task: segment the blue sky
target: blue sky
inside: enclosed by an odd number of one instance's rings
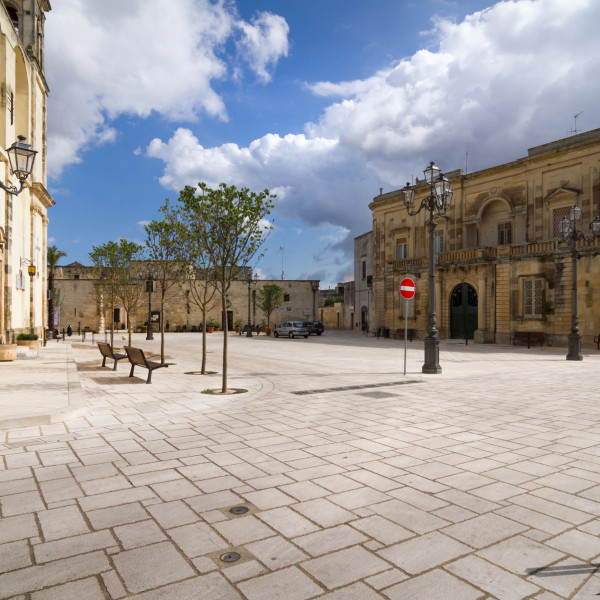
[[[46,70],[50,88],[48,124],[49,189],[57,204],[49,212],[49,241],[68,253],[62,264],[77,260],[87,265],[92,246],[122,237],[143,242],[143,223],[157,217],[157,210],[167,196],[174,200],[184,185],[228,183],[277,193],[273,229],[259,267],[262,277],[280,278],[283,263],[286,278],[319,279],[326,288],[352,272],[352,239],[372,228],[368,204],[380,190],[397,189],[433,160],[445,171],[464,167],[467,151],[469,172],[523,156],[531,146],[567,136],[579,111],[578,130],[599,128],[600,14],[596,0],[518,0],[505,2],[428,0],[245,0],[222,2],[203,0],[102,0],[56,0],[46,22]]]

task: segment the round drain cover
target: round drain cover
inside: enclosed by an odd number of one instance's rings
[[[238,561],[241,557],[239,553],[233,552],[229,552],[223,554],[219,557],[222,562],[230,563]]]
[[[249,509],[247,507],[243,506],[237,506],[230,509],[229,510],[230,513],[235,515],[239,515],[247,513]]]

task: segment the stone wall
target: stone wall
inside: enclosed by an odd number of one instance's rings
[[[107,328],[110,323],[110,307],[101,302],[91,268],[75,263],[56,269],[55,288],[60,291],[59,312],[59,330],[66,328],[70,324],[75,331],[79,327],[97,331],[102,329],[103,316]],[[275,284],[284,288],[284,298],[277,312],[271,313],[271,325],[289,320],[313,320],[317,318],[317,307],[318,281],[306,280],[295,281],[289,280],[255,280],[250,286],[250,311],[253,324],[261,324],[267,318],[254,303],[253,299],[257,291],[266,284]],[[198,328],[202,320],[201,310],[194,302],[187,284],[180,285],[176,284],[168,292],[165,308],[165,324],[171,332],[184,326],[189,332],[193,327]],[[230,321],[233,326],[239,321],[244,325],[248,322],[248,284],[244,281],[233,281],[226,300]],[[134,330],[148,321],[148,293],[143,293],[139,308],[130,316]],[[221,298],[219,294],[215,294],[207,315],[207,322],[211,320],[222,323]],[[151,294],[151,311],[159,310],[160,294],[159,283],[155,282],[155,292]],[[116,305],[119,312],[119,323],[126,324],[126,315],[121,305]],[[145,290],[145,281],[139,284]]]

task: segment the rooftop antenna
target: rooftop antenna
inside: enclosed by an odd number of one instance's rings
[[[279,251],[281,252],[282,258],[282,262],[281,279],[283,282],[284,278],[284,247],[282,246],[280,246]]]
[[[465,174],[468,174],[468,152],[467,150],[465,157]]]
[[[577,119],[582,115],[584,111],[580,111],[580,112],[574,115],[574,130],[573,128],[570,132],[571,135],[574,135],[580,132],[582,130],[578,130],[577,127]]]

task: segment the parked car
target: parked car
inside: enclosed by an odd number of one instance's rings
[[[300,321],[289,321],[276,326],[273,333],[274,337],[285,336],[292,338],[296,336],[302,336],[305,338],[309,338],[309,331],[304,322]]]
[[[324,327],[322,322],[320,321],[306,321],[305,324],[309,331],[309,334],[315,334],[319,336],[324,332]]]

